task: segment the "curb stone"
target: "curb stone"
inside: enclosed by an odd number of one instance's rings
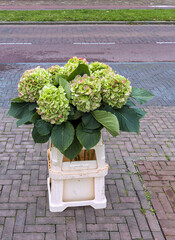
[[[0,21],[0,25],[67,25],[92,24],[128,24],[132,25],[131,24],[151,25],[157,25],[161,24],[166,25],[174,25],[175,23],[175,21],[37,21],[39,22],[35,21]]]

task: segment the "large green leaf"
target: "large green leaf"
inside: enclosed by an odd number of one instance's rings
[[[36,128],[37,127],[34,127],[32,132],[32,136],[34,140],[35,143],[44,143],[48,141],[50,137],[50,134],[45,136],[41,136],[38,132]]]
[[[86,75],[90,76],[90,73],[89,68],[86,64],[80,63],[76,69],[68,76],[67,80],[70,81],[74,79],[77,75],[83,76],[84,74],[88,74]]]
[[[132,91],[132,92],[130,96],[134,98],[138,103],[142,104],[147,102],[153,98],[154,96],[151,92],[143,88],[134,88],[133,86]]]
[[[97,121],[103,125],[112,136],[117,136],[119,133],[119,123],[117,117],[113,114],[109,112],[101,110],[96,110],[92,112],[92,114]]]
[[[66,157],[72,161],[80,152],[83,146],[82,145],[77,138],[76,136],[76,134],[72,143],[63,153]]]
[[[136,111],[134,109],[127,107],[123,107],[123,108],[116,110],[115,111],[115,115],[118,119],[120,128],[121,131],[132,132],[140,133],[139,132],[139,118]]]
[[[125,105],[130,107],[131,106],[136,106],[136,104],[129,98],[128,97],[127,102]]]
[[[101,134],[100,130],[92,132],[93,133],[88,133],[85,131],[84,130],[82,123],[80,123],[77,128],[76,130],[76,134],[78,139],[83,146],[87,149],[89,150],[91,148],[97,144],[100,140]]]
[[[73,125],[69,122],[65,122],[60,125],[55,125],[53,129],[52,130],[51,138],[53,145],[57,148],[62,152],[64,152],[71,144],[74,138],[74,135],[75,131]]]
[[[36,122],[35,126],[38,132],[41,136],[44,136],[50,134],[50,133],[52,129],[53,125],[48,122],[45,121],[41,119],[40,119]]]
[[[9,100],[12,102],[22,102],[20,103],[25,102],[24,100],[19,97],[16,97],[16,98]]]
[[[146,111],[142,110],[144,109],[138,108],[132,108],[136,113],[138,118],[140,119],[146,115]]]
[[[70,86],[69,82],[63,78],[61,78],[63,77],[59,78],[59,85],[63,87],[66,93],[67,98],[70,100],[71,95]]]
[[[68,120],[75,120],[81,117],[84,113],[77,110],[77,108],[76,110],[74,106],[70,104],[70,112],[68,118]]]
[[[36,111],[29,111],[27,107],[22,114],[21,118],[18,120],[16,124],[17,124],[17,127],[19,127],[19,126],[29,122],[32,122],[32,118],[35,112]]]
[[[85,127],[87,129],[92,129],[90,130],[96,129],[101,127],[101,125],[94,117],[91,113],[85,113],[82,118],[83,127]]]
[[[29,103],[23,102],[24,103],[11,102],[11,104],[10,108],[8,112],[9,115],[15,118],[21,118],[23,113],[24,112],[26,108],[28,108]]]
[[[37,103],[33,102],[34,103],[29,103],[29,108],[28,106],[30,112],[31,111],[32,111],[36,109],[36,107],[38,107]]]
[[[41,117],[36,111],[32,117],[32,121],[31,119],[32,123],[36,123],[37,121],[37,120],[41,119]]]

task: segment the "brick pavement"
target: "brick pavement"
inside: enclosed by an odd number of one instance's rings
[[[152,205],[156,211],[156,215],[158,219],[164,233],[166,239],[171,240],[175,239],[175,162],[171,161],[171,157],[166,153],[167,161],[153,161],[149,162],[139,161],[137,162],[139,170],[141,174],[144,181],[145,188],[150,192]],[[172,143],[168,144],[163,147],[167,148],[171,145],[172,147]]]
[[[175,4],[174,0],[83,0],[85,1],[79,0],[48,0],[50,1],[42,0],[17,0],[13,1],[9,0],[0,0],[0,8],[1,10],[5,9],[10,10],[20,10],[29,9],[27,10],[35,9],[33,10],[41,9],[45,10],[50,9],[68,9],[85,8],[89,9],[93,8],[102,9],[107,9],[112,8],[110,9],[125,8],[152,8],[162,6],[162,5],[167,7],[172,8]]]
[[[102,210],[95,210],[90,207],[69,208],[62,213],[51,213],[48,208],[48,201],[46,181],[47,175],[47,165],[46,154],[47,144],[41,145],[34,145],[31,135],[31,125],[16,128],[14,119],[6,115],[9,104],[9,99],[16,95],[16,87],[19,77],[24,70],[36,65],[34,64],[10,64],[8,65],[1,65],[0,79],[1,83],[0,87],[2,96],[0,110],[0,176],[0,239],[7,240],[17,240],[24,239],[35,240],[46,239],[51,240],[72,239],[84,240],[93,239],[122,239],[156,239],[158,240],[165,239],[164,234],[170,239],[175,239],[169,236],[174,234],[174,218],[174,202],[172,189],[174,186],[174,176],[172,171],[175,158],[174,154],[175,144],[175,140],[174,136],[175,132],[174,124],[175,120],[175,106],[173,100],[171,106],[165,101],[161,86],[156,94],[161,97],[158,99],[158,106],[144,106],[148,113],[141,122],[141,127],[140,136],[133,133],[123,133],[116,138],[111,137],[105,130],[103,136],[106,148],[106,157],[110,167],[109,172],[106,178],[106,194],[108,201],[107,208]],[[172,63],[160,64],[136,64],[122,64],[112,65],[119,73],[129,77],[135,86],[142,87],[153,88],[156,80],[158,85],[164,84],[164,79],[167,79],[167,85],[173,86],[172,81],[175,75],[175,67]],[[167,212],[159,210],[153,215],[148,201],[145,194],[145,188],[154,193],[150,195],[153,206],[157,211],[157,206],[155,200],[160,201],[160,205],[163,209],[167,208]],[[132,162],[137,162],[144,182],[144,188],[142,184],[135,168]],[[157,172],[163,179],[165,174],[166,179],[160,181],[157,177],[159,178],[153,170],[152,165]],[[154,74],[154,82],[149,80]],[[166,223],[164,216],[166,216],[169,221]],[[40,66],[48,66],[45,64],[40,64]]]

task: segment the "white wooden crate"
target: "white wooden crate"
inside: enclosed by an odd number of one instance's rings
[[[48,183],[49,205],[50,211],[55,212],[61,212],[68,207],[83,206],[89,205],[96,209],[106,208],[105,185],[105,177],[108,172],[108,164],[105,163],[105,152],[103,143],[100,140],[99,144],[94,147],[96,156],[96,160],[77,161],[71,162],[63,162],[63,155],[56,148],[52,147],[48,150],[48,156],[49,174]]]

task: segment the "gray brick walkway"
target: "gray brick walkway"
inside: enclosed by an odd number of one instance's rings
[[[106,178],[106,194],[108,201],[107,208],[102,210],[95,210],[90,207],[69,208],[62,213],[51,213],[48,208],[48,201],[46,181],[47,175],[47,165],[46,154],[47,144],[42,145],[42,150],[39,145],[34,145],[31,135],[31,126],[22,126],[16,129],[15,120],[6,115],[9,104],[9,99],[16,96],[17,83],[22,73],[27,69],[38,65],[39,64],[18,64],[0,65],[0,91],[1,96],[0,117],[0,207],[0,239],[7,240],[18,240],[22,239],[31,240],[68,240],[109,239],[113,240],[136,239],[165,239],[158,221],[156,215],[152,215],[143,187],[136,172],[133,161],[140,160],[147,162],[154,160],[165,161],[175,161],[174,151],[175,149],[175,132],[174,128],[175,114],[175,99],[173,94],[175,74],[175,63],[159,63],[151,64],[147,63],[141,64],[134,63],[132,64],[112,64],[111,66],[118,72],[129,78],[134,86],[152,89],[156,95],[156,99],[151,104],[155,106],[144,106],[148,113],[145,118],[141,121],[141,128],[140,135],[123,133],[116,138],[111,137],[105,130],[103,133],[106,149],[106,157],[110,167],[109,172]],[[166,91],[167,95],[166,97],[164,90],[167,85]],[[46,63],[40,65],[46,67]]]

